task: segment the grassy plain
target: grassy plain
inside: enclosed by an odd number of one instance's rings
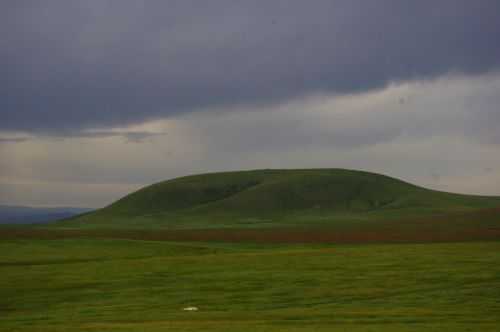
[[[338,169],[265,170],[197,175],[170,180],[149,186],[127,196],[103,209],[49,225],[0,228],[0,331],[25,332],[231,331],[237,332],[382,331],[386,332],[435,331],[500,331],[500,197],[469,196],[433,191],[382,175]],[[194,305],[200,309],[191,313],[182,310]]]
[[[437,243],[417,244],[358,244],[354,245],[300,244],[202,243],[78,238],[51,240],[1,240],[0,245],[0,330],[44,332],[71,331],[153,331],[431,331],[500,331],[500,242]],[[200,311],[186,312],[181,309],[188,306],[197,306]]]

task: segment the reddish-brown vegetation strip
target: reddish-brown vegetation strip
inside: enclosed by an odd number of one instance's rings
[[[385,243],[410,242],[444,242],[490,240],[500,240],[500,228],[479,230],[475,229],[452,232],[426,232],[384,231],[374,232],[352,231],[338,231],[327,229],[221,229],[199,230],[158,230],[154,231],[138,230],[67,230],[24,228],[5,228],[0,230],[0,239],[52,239],[75,238],[107,238],[160,241],[202,241],[235,242],[278,243]]]
[[[341,229],[312,227],[308,228],[277,228],[255,229],[203,229],[181,230],[116,230],[94,229],[90,230],[22,227],[8,227],[0,228],[0,239],[53,239],[76,238],[107,238],[160,241],[198,241],[231,242],[280,243],[399,243],[476,241],[483,240],[500,240],[500,208],[465,213],[430,217],[430,218],[401,221],[381,222],[362,229]]]

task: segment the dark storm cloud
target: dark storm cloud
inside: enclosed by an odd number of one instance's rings
[[[0,3],[0,130],[16,130],[34,132],[78,131],[85,128],[127,124],[193,111],[239,104],[255,104],[279,102],[311,93],[353,93],[383,87],[390,82],[431,78],[450,72],[477,74],[499,69],[500,61],[500,2],[496,0],[427,0],[423,1],[403,0],[363,1],[359,0],[321,1],[146,1],[106,1],[102,0],[62,1],[13,1]]]

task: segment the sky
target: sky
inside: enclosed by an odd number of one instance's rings
[[[180,176],[205,172],[268,168],[352,168],[386,174],[432,189],[472,194],[500,195],[500,2],[496,0],[379,0],[246,1],[232,0],[195,1],[69,0],[25,1],[1,1],[0,7],[0,205],[101,207],[145,185]]]

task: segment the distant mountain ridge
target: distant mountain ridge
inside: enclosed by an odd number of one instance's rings
[[[63,207],[56,207],[46,208],[22,206],[4,205],[0,205],[0,224],[31,224],[46,223],[55,221],[75,216],[79,214],[91,211],[91,209],[87,208]]]

